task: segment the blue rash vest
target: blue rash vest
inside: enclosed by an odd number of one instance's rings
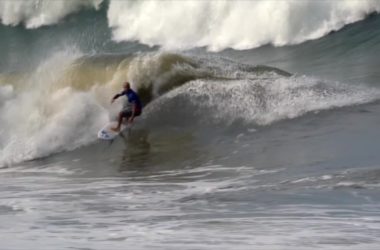
[[[139,97],[137,93],[131,89],[127,90],[125,90],[119,94],[117,95],[119,96],[123,96],[124,94],[127,98],[127,102],[124,102],[123,109],[129,109],[130,104],[135,104],[136,106],[136,110],[141,112],[142,108],[142,105]]]

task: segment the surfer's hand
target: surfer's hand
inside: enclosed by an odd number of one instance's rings
[[[131,117],[128,119],[128,123],[132,124],[133,123],[133,119],[135,118]]]

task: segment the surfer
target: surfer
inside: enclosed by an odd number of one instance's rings
[[[131,89],[130,84],[129,82],[125,82],[124,85],[124,90],[120,93],[116,94],[112,99],[111,103],[112,103],[118,98],[122,96],[126,96],[126,98],[124,101],[122,110],[119,112],[118,119],[118,123],[117,127],[114,127],[111,129],[117,132],[120,131],[121,125],[124,117],[125,118],[127,119],[128,123],[132,123],[135,117],[140,115],[142,111],[142,107],[140,99],[137,93]]]

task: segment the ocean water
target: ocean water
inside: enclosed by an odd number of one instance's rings
[[[103,1],[99,0],[65,1],[0,1],[0,222],[1,250],[40,249],[265,249],[333,249],[376,250],[380,248],[380,115],[380,58],[380,0],[300,1],[293,0],[229,1]],[[111,105],[110,100],[127,79],[144,102],[144,111],[131,129],[111,143],[97,140],[96,134],[108,121],[114,119],[122,104],[118,101]]]

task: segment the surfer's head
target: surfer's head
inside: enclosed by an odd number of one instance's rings
[[[129,90],[130,88],[130,83],[129,82],[125,82],[123,86],[125,90]]]

